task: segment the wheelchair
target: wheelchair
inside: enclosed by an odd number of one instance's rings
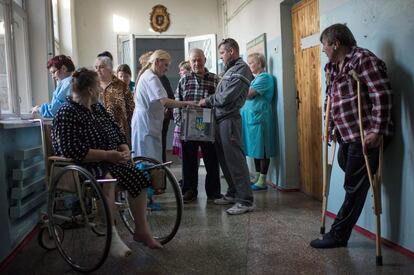
[[[84,168],[76,164],[73,160],[55,156],[50,156],[51,148],[50,129],[52,124],[43,120],[39,120],[41,127],[43,145],[46,164],[46,176],[49,190],[47,212],[42,218],[43,225],[38,237],[39,243],[44,249],[51,250],[57,248],[64,259],[74,270],[82,272],[90,272],[99,268],[105,261],[110,250],[112,230],[108,205],[100,185],[116,181],[116,179],[109,179],[97,180]],[[170,163],[161,163],[157,160],[145,157],[136,157],[132,159],[135,164],[145,164],[147,171],[158,169],[163,172],[163,185],[157,189],[150,187],[152,197],[159,206],[157,210],[147,208],[147,220],[155,239],[164,245],[173,239],[179,228],[183,210],[183,203],[180,188],[174,175],[167,166]],[[129,232],[134,233],[134,220],[128,205],[128,197],[125,190],[116,192],[115,199],[115,204],[121,220]]]

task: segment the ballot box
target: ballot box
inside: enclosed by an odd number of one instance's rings
[[[180,140],[187,141],[189,140],[194,141],[203,141],[214,142],[215,121],[214,118],[214,109],[206,108],[200,108],[188,107],[182,109],[181,132]]]

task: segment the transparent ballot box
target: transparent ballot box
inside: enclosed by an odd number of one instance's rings
[[[187,108],[182,108],[182,112],[181,133],[181,140],[185,141],[189,140],[196,141],[205,141],[214,142],[214,128],[215,124],[214,115],[213,109],[205,108]]]

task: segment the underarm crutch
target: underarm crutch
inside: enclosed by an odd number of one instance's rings
[[[374,176],[372,172],[369,161],[368,156],[364,147],[364,132],[362,118],[362,109],[360,87],[360,82],[357,74],[353,69],[350,73],[357,82],[358,111],[361,141],[362,145],[364,158],[371,188],[372,188],[373,205],[373,209],[376,216],[376,266],[382,266],[381,241],[381,223],[380,218],[382,211],[381,204],[381,187],[382,173],[383,151],[383,140],[381,137],[379,156],[379,160],[377,172]]]
[[[335,154],[336,142],[335,137],[332,141],[332,145],[331,152],[329,159],[328,158],[328,151],[329,135],[328,131],[329,127],[329,120],[330,106],[331,108],[330,102],[330,98],[328,95],[325,114],[324,137],[323,135],[324,144],[323,167],[323,175],[322,208],[322,215],[320,233],[325,235],[325,230],[326,212],[329,192],[329,188],[332,169],[333,162]]]

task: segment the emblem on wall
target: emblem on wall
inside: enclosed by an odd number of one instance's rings
[[[156,32],[160,32],[158,33],[164,32],[169,28],[170,22],[169,14],[166,7],[162,5],[157,5],[152,8],[152,12],[150,14],[150,22],[151,28]]]

